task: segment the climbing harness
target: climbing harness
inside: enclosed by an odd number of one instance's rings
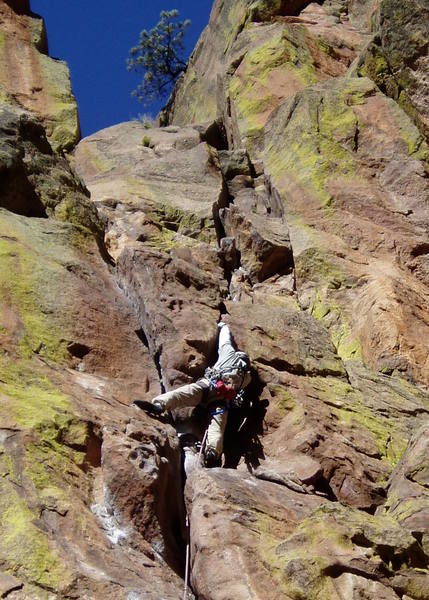
[[[218,406],[210,410],[210,416],[213,417],[218,416],[216,415],[221,415],[228,411],[228,406]]]

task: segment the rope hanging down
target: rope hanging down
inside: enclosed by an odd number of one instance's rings
[[[190,557],[190,526],[188,514],[186,514],[186,518],[187,536],[188,539],[186,549],[185,573],[184,584],[183,600],[187,600],[187,595],[189,584]],[[204,435],[201,445],[198,457],[198,463],[200,467],[202,464],[202,458],[203,452],[207,438],[208,432],[208,428]]]
[[[188,537],[186,549],[185,575],[184,586],[183,600],[187,600],[188,583],[189,579],[190,547],[190,527],[188,515],[186,515],[187,538]]]

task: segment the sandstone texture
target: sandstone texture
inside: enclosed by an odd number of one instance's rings
[[[427,600],[429,596],[429,312],[429,213],[426,59],[424,2],[329,0],[315,4],[301,0],[216,0],[207,26],[160,119],[164,126],[149,128],[136,121],[109,127],[81,141],[66,161],[62,151],[72,149],[77,137],[58,144],[54,127],[68,127],[64,115],[50,116],[36,101],[56,94],[46,78],[35,82],[25,68],[0,98],[0,596],[15,600],[171,600],[181,598],[200,600]],[[156,419],[131,405],[198,378],[216,358],[219,319],[228,322],[238,347],[250,356],[253,377],[241,407],[230,406],[221,468],[204,469],[197,454],[209,417],[203,409],[185,409]],[[0,2],[5,35],[3,77],[15,70],[13,44],[38,28],[25,48],[48,59],[40,20],[30,13],[28,2]],[[55,79],[57,97],[71,93],[60,71]],[[186,556],[190,568],[184,592]]]

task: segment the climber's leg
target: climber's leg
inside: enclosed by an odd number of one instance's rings
[[[214,404],[210,410],[211,418],[207,434],[207,439],[205,452],[206,462],[206,466],[220,466],[220,459],[223,449],[223,439],[228,417],[228,411],[224,404]]]

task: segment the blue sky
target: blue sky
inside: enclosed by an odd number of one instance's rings
[[[187,53],[191,52],[202,30],[208,22],[213,0],[166,0],[161,2],[144,0],[98,0],[31,0],[31,10],[45,18],[48,35],[50,55],[66,61],[70,67],[73,90],[78,101],[82,132],[85,136],[113,124],[135,118],[140,114],[150,112],[156,114],[160,106],[155,104],[147,108],[130,96],[138,81],[138,76],[127,71],[126,65],[129,49],[137,44],[141,29],[150,29],[158,23],[161,10],[179,9],[181,20],[190,19],[192,23],[187,34]]]

